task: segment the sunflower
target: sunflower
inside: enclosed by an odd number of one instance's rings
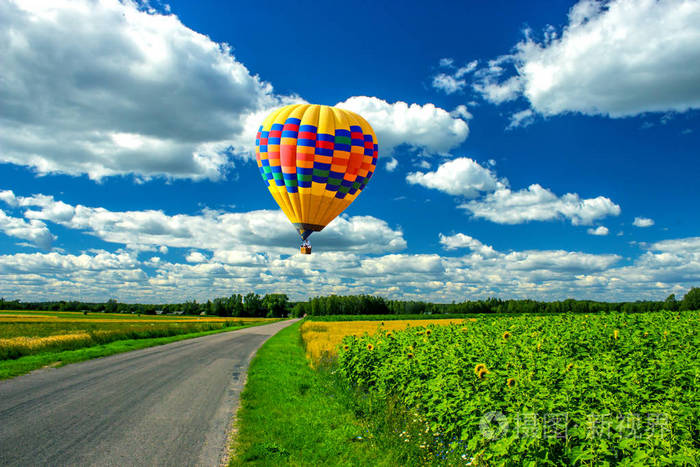
[[[480,375],[479,374],[482,370],[486,370],[486,365],[482,363],[476,365],[474,371],[476,375]]]
[[[566,367],[566,371],[568,372],[573,366],[574,365],[573,363],[569,363]]]
[[[489,373],[488,369],[484,367],[477,373],[477,377],[480,379],[482,379],[485,375]]]
[[[388,338],[392,337],[392,333],[390,332],[389,331],[386,335],[387,339]]]
[[[427,329],[425,332],[427,336],[430,336],[432,332],[430,329]]]
[[[515,379],[513,378],[508,378],[506,383],[508,387],[513,387],[515,384]]]
[[[503,339],[506,340],[510,339],[511,335],[511,334],[509,331],[505,331],[502,336]]]
[[[648,332],[646,330],[643,335],[643,337],[647,337],[648,336]]]
[[[372,351],[374,348],[375,347],[371,344],[368,344],[367,346],[367,350]]]
[[[407,356],[408,359],[412,359],[414,358],[414,354],[412,353],[408,353]]]
[[[619,337],[619,330],[617,329],[615,329],[613,333],[613,337],[616,341]]]
[[[537,350],[538,352],[541,348],[541,343],[540,341],[537,345]]]
[[[343,350],[347,351],[348,349],[349,351],[349,347],[348,345],[344,345],[343,348]]]

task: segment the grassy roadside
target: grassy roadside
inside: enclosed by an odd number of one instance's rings
[[[387,424],[376,415],[386,413],[386,403],[372,408],[372,401],[358,401],[350,391],[343,387],[339,380],[332,372],[322,369],[317,371],[310,369],[300,337],[300,322],[279,332],[263,345],[250,365],[247,384],[241,396],[241,407],[237,416],[237,435],[232,447],[231,466],[248,465],[410,465],[411,453],[395,432],[400,429],[393,422],[404,422],[396,419]]]
[[[144,348],[217,333],[231,331],[268,323],[257,323],[248,325],[234,326],[211,331],[198,332],[165,337],[138,339],[119,340],[105,344],[78,349],[54,352],[48,352],[21,357],[17,359],[0,361],[0,380],[15,377],[46,366],[56,367],[91,359]]]

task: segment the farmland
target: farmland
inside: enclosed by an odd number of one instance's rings
[[[3,377],[14,376],[51,362],[64,360],[58,353],[112,345],[112,348],[103,348],[92,356],[107,355],[116,351],[117,347],[116,343],[139,341],[123,350],[171,341],[178,336],[193,336],[205,333],[216,332],[275,321],[274,319],[256,318],[237,318],[170,316],[146,316],[98,313],[86,314],[73,312],[5,311],[0,311],[0,373]],[[84,353],[67,356],[74,362],[88,356]]]
[[[334,366],[357,393],[405,408],[409,421],[397,436],[425,451],[424,460],[460,463],[496,464],[519,458],[522,464],[539,463],[591,465],[617,464],[654,465],[697,465],[699,458],[700,347],[699,314],[695,311],[582,315],[483,317],[475,320],[410,324],[397,330],[395,322],[365,324],[365,329],[358,329],[358,322],[305,323],[302,332],[307,351]],[[339,340],[336,361],[326,346]]]
[[[465,322],[464,318],[458,319],[406,319],[386,321],[372,320],[331,321],[306,321],[300,328],[301,336],[306,350],[306,354],[313,367],[333,362],[337,357],[337,352],[341,343],[346,336],[360,336],[382,332],[391,335],[392,331],[402,330],[411,326],[446,325]],[[475,317],[470,320],[476,321]]]

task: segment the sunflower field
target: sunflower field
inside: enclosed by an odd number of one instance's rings
[[[360,394],[392,402],[409,414],[409,427],[397,434],[408,443],[419,443],[431,463],[479,465],[696,465],[700,464],[700,314],[696,311],[680,312],[622,313],[575,315],[488,317],[446,325],[410,326],[403,330],[379,330],[372,334],[345,337],[338,347],[337,370]]]

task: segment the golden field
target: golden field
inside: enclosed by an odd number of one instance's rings
[[[311,362],[312,366],[317,366],[322,360],[335,358],[338,348],[344,337],[352,335],[360,337],[365,334],[371,335],[381,330],[388,332],[402,330],[410,326],[416,326],[462,324],[466,322],[475,322],[475,318],[468,319],[421,319],[382,321],[333,321],[327,322],[307,321],[302,324],[300,331],[307,355]]]
[[[34,312],[0,311],[0,360],[16,358],[48,351],[72,350],[127,339],[142,339],[218,330],[229,327],[276,321],[276,319],[256,318],[237,318],[198,316],[179,316],[127,315],[96,313],[85,314],[78,312]]]
[[[80,312],[27,311],[0,310],[0,323],[5,322],[43,322],[47,321],[74,322],[87,322],[96,323],[119,322],[159,323],[168,322],[224,322],[233,320],[244,322],[266,321],[268,318],[246,317],[191,316],[165,315],[142,315],[126,314],[94,313],[84,314]],[[269,319],[271,322],[275,319]]]

